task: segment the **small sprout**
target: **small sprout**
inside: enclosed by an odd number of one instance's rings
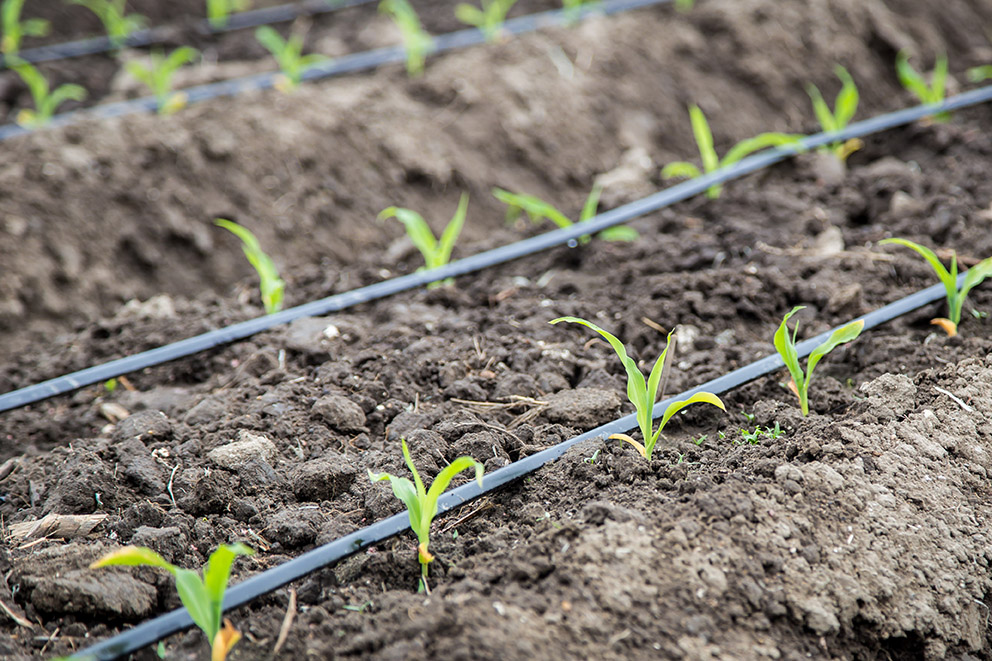
[[[915,70],[909,62],[909,57],[906,51],[901,51],[897,54],[896,67],[898,78],[903,87],[912,93],[924,104],[935,104],[940,103],[945,99],[946,84],[948,72],[948,63],[946,55],[942,54],[936,58],[934,69],[930,76],[931,81],[929,85],[921,74]],[[951,112],[943,111],[933,117],[933,121],[942,123],[948,121],[951,116]]]
[[[748,413],[742,409],[741,414],[748,422],[748,423],[752,423],[755,419],[756,415],[752,413]]]
[[[445,228],[438,241],[429,226],[420,214],[412,210],[393,206],[382,211],[378,216],[379,221],[394,217],[404,225],[408,235],[425,259],[425,266],[417,270],[440,268],[448,263],[454,246],[465,222],[469,194],[463,193],[455,213]],[[431,283],[427,288],[435,288],[453,283],[453,279],[449,278],[441,282]]]
[[[487,42],[495,42],[500,38],[504,21],[508,12],[517,0],[482,0],[482,9],[466,3],[459,3],[455,8],[455,16],[461,22],[479,29],[483,34]]]
[[[118,49],[123,46],[129,36],[146,25],[147,19],[143,16],[135,13],[125,14],[125,5],[128,0],[67,0],[71,4],[84,6],[95,14],[103,24],[112,46]]]
[[[708,436],[704,434],[702,434],[697,438],[693,438],[692,441],[695,445],[700,446],[707,440]]]
[[[303,37],[298,34],[293,34],[287,39],[283,39],[278,32],[269,26],[260,26],[255,33],[256,39],[275,57],[280,67],[283,77],[276,85],[277,89],[287,93],[293,91],[300,83],[304,72],[315,64],[329,60],[326,56],[319,54],[302,55]]]
[[[786,324],[789,318],[805,306],[795,306],[784,318],[774,336],[774,345],[790,373],[792,380],[790,387],[798,397],[803,416],[809,415],[808,392],[814,369],[821,359],[838,345],[850,342],[859,336],[864,326],[864,320],[854,321],[835,331],[825,342],[814,349],[810,354],[807,361],[807,368],[805,376],[799,366],[798,355],[795,346],[795,339],[798,332],[798,323],[791,337]]]
[[[282,307],[285,283],[280,277],[273,261],[262,249],[258,240],[247,228],[229,220],[217,218],[215,224],[226,229],[241,239],[243,252],[260,278],[260,292],[262,303],[267,314],[272,314],[279,311]]]
[[[836,98],[833,111],[830,110],[829,106],[816,86],[811,83],[806,86],[806,90],[811,99],[815,114],[824,132],[837,132],[845,129],[856,112],[859,101],[859,93],[853,79],[845,68],[838,65],[835,69],[836,74],[842,83],[842,87]],[[845,161],[849,155],[864,145],[858,138],[853,138],[847,141],[834,143],[828,147],[822,148],[831,151],[841,162]]]
[[[651,461],[653,451],[663,429],[673,415],[694,403],[709,403],[725,411],[724,403],[714,394],[707,392],[697,392],[685,400],[677,400],[670,404],[665,410],[657,430],[652,433],[653,421],[653,409],[661,389],[663,395],[662,381],[663,373],[667,367],[666,357],[674,356],[672,336],[674,329],[668,336],[666,346],[652,368],[647,381],[634,360],[629,357],[622,342],[609,332],[586,320],[575,317],[560,317],[549,322],[555,324],[564,321],[583,325],[598,333],[608,341],[620,359],[627,373],[627,397],[636,408],[636,417],[643,439],[643,445],[626,434],[613,434],[608,439],[625,441],[632,445],[646,460]]]
[[[536,196],[514,193],[495,187],[492,192],[497,199],[508,205],[506,217],[511,221],[519,217],[522,212],[526,212],[532,222],[537,223],[547,218],[560,228],[569,228],[575,223],[555,207]],[[635,229],[622,225],[608,228],[597,234],[598,237],[608,241],[635,241],[639,236]],[[595,183],[583,206],[578,222],[583,223],[592,219],[596,214],[603,187]],[[579,243],[586,244],[591,240],[589,234],[579,238]]]
[[[695,165],[684,161],[669,163],[662,169],[661,176],[665,179],[676,177],[696,178],[704,172],[708,174],[720,168],[724,168],[734,164],[750,154],[767,148],[798,144],[800,136],[772,132],[768,132],[743,140],[732,147],[721,161],[715,150],[712,134],[705,116],[697,105],[690,105],[689,110],[693,133],[699,149],[703,166],[703,172]],[[718,198],[722,190],[722,185],[717,184],[707,189],[707,196],[712,199]]]
[[[601,448],[595,451],[591,456],[583,459],[584,462],[589,464],[594,465],[601,451]]]
[[[118,381],[116,378],[112,378],[104,382],[104,387],[107,392],[111,394],[115,392],[118,386]]]
[[[185,64],[194,61],[199,54],[196,49],[184,46],[176,49],[166,57],[160,50],[152,51],[149,66],[137,61],[130,61],[125,63],[126,70],[135,78],[147,86],[152,92],[156,99],[159,114],[166,115],[176,112],[185,106],[186,100],[185,92],[173,92],[172,79],[176,71]]]
[[[674,4],[677,11],[682,12],[687,12],[693,9],[695,0],[675,0]]]
[[[218,30],[226,27],[230,19],[230,14],[235,12],[246,11],[251,5],[251,0],[206,0],[207,17],[210,25],[213,29]]]
[[[343,609],[354,612],[362,613],[366,612],[364,611],[371,606],[373,602],[370,600],[368,600],[359,605],[355,605],[347,604],[342,606]]]
[[[970,311],[973,317],[980,320],[988,317],[989,313],[986,311],[980,311],[974,308],[973,307]]]
[[[407,0],[382,0],[379,6],[379,11],[390,16],[400,31],[407,57],[406,68],[410,76],[417,76],[423,73],[426,57],[434,48],[434,42],[431,36],[423,28],[418,15]]]
[[[890,244],[898,244],[912,249],[924,258],[931,266],[945,288],[948,311],[948,318],[941,318],[933,319],[931,323],[939,326],[951,337],[957,335],[957,330],[960,323],[963,305],[969,292],[976,286],[992,274],[992,257],[986,258],[967,271],[960,290],[957,287],[958,270],[956,253],[952,253],[951,266],[950,272],[945,268],[935,253],[926,247],[901,238],[891,238],[880,241],[879,245]]]
[[[780,428],[780,424],[776,422],[774,428],[763,428],[760,426],[756,426],[753,431],[745,428],[741,428],[741,435],[743,440],[749,444],[754,445],[759,444],[762,438],[766,437],[775,441],[786,433]]]
[[[91,565],[91,569],[113,566],[151,566],[168,570],[175,578],[177,590],[181,601],[196,625],[203,631],[211,645],[213,661],[223,661],[241,636],[227,619],[222,619],[222,602],[230,576],[231,567],[237,555],[251,555],[255,552],[241,542],[232,545],[222,544],[210,556],[202,572],[202,580],[198,572],[178,567],[167,562],[162,556],[148,548],[127,546],[106,555]]]
[[[86,98],[87,92],[82,86],[74,84],[64,84],[51,91],[48,81],[44,77],[34,66],[14,56],[8,56],[8,60],[12,69],[19,75],[28,87],[35,105],[35,109],[21,109],[16,118],[17,124],[29,128],[37,128],[47,125],[51,120],[59,105],[69,100],[81,101]]]
[[[992,65],[982,65],[980,66],[973,67],[967,70],[967,75],[969,82],[978,83],[992,78]]]
[[[21,13],[26,0],[3,0],[0,10],[0,22],[3,36],[0,40],[0,53],[7,55],[16,55],[19,51],[22,38],[26,36],[35,37],[40,37],[48,34],[50,27],[49,21],[37,18],[21,21]]]
[[[406,478],[393,476],[387,473],[374,473],[368,471],[371,482],[388,480],[391,484],[394,495],[406,505],[409,516],[411,529],[419,536],[418,557],[421,564],[421,586],[426,593],[431,593],[427,581],[429,563],[434,559],[428,550],[431,524],[438,511],[438,500],[458,473],[471,468],[475,468],[475,479],[481,488],[484,469],[481,463],[468,456],[459,457],[446,466],[435,478],[429,490],[425,489],[423,482],[413,463],[405,439],[401,439],[402,450],[406,463],[414,477],[413,484]]]

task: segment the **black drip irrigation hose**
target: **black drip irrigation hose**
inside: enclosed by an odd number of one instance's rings
[[[370,3],[377,0],[308,0],[307,2],[290,4],[230,14],[226,26],[213,27],[208,19],[202,19],[195,24],[196,31],[202,34],[219,34],[269,24],[288,22],[300,16],[318,15]],[[111,52],[117,49],[108,37],[102,36],[27,49],[17,52],[17,58],[33,64]],[[168,42],[176,32],[170,25],[137,30],[130,34],[122,46],[129,48],[140,48]],[[8,67],[6,57],[0,56],[0,68]]]
[[[283,564],[251,577],[229,589],[225,596],[223,607],[225,611],[239,607],[255,599],[404,531],[409,528],[409,515],[404,511],[306,553]],[[632,414],[606,424],[508,465],[484,476],[482,488],[474,481],[456,488],[442,496],[439,502],[439,514],[452,510],[510,483],[561,457],[568,450],[579,443],[627,431],[637,426],[636,416]],[[145,622],[120,634],[74,654],[71,659],[109,660],[138,650],[192,626],[193,622],[185,609],[180,608]],[[676,400],[683,400],[695,393],[705,391],[719,395],[785,367],[779,355],[773,354],[665,400],[655,406],[655,417],[660,417],[668,406]],[[942,284],[936,284],[858,318],[864,321],[864,329],[872,329],[944,297],[946,292]],[[827,340],[833,331],[828,331],[797,344],[796,349],[799,358],[804,358],[816,347]],[[963,273],[957,281],[959,287],[965,281]]]
[[[600,214],[586,222],[542,234],[458,260],[442,267],[401,276],[229,326],[12,391],[0,395],[0,413],[80,388],[236,341],[300,318],[324,315],[423,286],[433,282],[478,271],[524,257],[560,245],[576,245],[579,237],[597,232],[687,199],[706,190],[711,186],[727,182],[779,162],[800,152],[903,125],[940,112],[955,110],[992,100],[992,86],[987,86],[949,98],[939,104],[927,104],[904,109],[852,124],[842,131],[816,134],[800,140],[798,144],[766,151],[746,158],[733,165],[676,185],[642,199]]]
[[[608,0],[592,8],[581,8],[577,10],[555,10],[509,19],[503,23],[503,30],[514,36],[550,27],[566,25],[597,15],[610,15],[655,5],[667,4],[673,0]],[[143,97],[138,99],[102,104],[88,108],[55,115],[42,129],[25,128],[16,124],[0,125],[0,141],[27,134],[35,131],[75,124],[90,119],[110,118],[143,112],[155,112],[158,108],[156,97]],[[302,80],[311,81],[375,68],[384,65],[406,61],[406,50],[401,46],[392,46],[343,56],[309,67],[302,75]],[[189,104],[226,96],[233,96],[250,91],[271,89],[280,78],[280,72],[267,72],[182,89]],[[471,28],[433,37],[434,48],[427,54],[431,55],[485,43],[485,36],[479,29]]]

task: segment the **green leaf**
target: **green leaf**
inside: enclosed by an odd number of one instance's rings
[[[985,81],[992,78],[992,65],[982,65],[967,69],[967,76],[970,82],[976,83]]]
[[[260,295],[267,314],[271,314],[278,311],[281,307],[285,287],[285,283],[279,276],[274,262],[262,249],[255,235],[246,228],[229,220],[217,218],[215,224],[226,229],[237,236],[242,241],[242,249],[246,257],[260,278]]]
[[[841,130],[847,126],[855,114],[859,103],[859,95],[856,84],[847,70],[842,66],[838,65],[835,69],[835,73],[842,82],[842,88],[836,97],[834,114],[836,121],[837,130]]]
[[[166,57],[163,66],[164,70],[171,74],[184,65],[195,60],[199,54],[199,51],[191,47],[185,46],[176,49]]]
[[[803,373],[799,366],[798,357],[793,338],[789,334],[787,323],[790,317],[806,306],[796,306],[790,312],[786,314],[774,336],[773,342],[800,393],[804,392],[804,385],[805,381]]]
[[[219,618],[211,606],[211,600],[197,572],[185,569],[175,570],[176,588],[181,601],[186,608],[194,622],[206,635],[209,641],[213,640],[220,628]]]
[[[409,479],[385,473],[376,474],[368,471],[371,482],[386,480],[390,481],[393,493],[407,507],[411,530],[420,537],[420,525],[422,518],[422,510],[416,487]]]
[[[957,293],[956,278],[946,269],[937,256],[931,249],[899,237],[880,240],[879,245],[895,244],[910,248],[918,253],[929,263],[944,286],[949,303],[956,297]]]
[[[586,222],[595,217],[599,205],[599,201],[604,187],[600,184],[595,182],[584,204],[579,217],[579,222]]]
[[[700,153],[703,166],[703,171],[707,173],[711,172],[719,166],[719,159],[714,148],[714,144],[711,132],[706,119],[700,108],[694,104],[689,107],[690,118],[693,132]]]
[[[931,84],[930,88],[931,92],[931,102],[935,103],[943,101],[945,97],[947,74],[948,76],[948,60],[945,54],[941,54],[936,58],[934,70],[932,74]]]
[[[256,29],[255,34],[256,40],[262,44],[273,56],[279,58],[286,47],[286,41],[281,37],[277,31],[270,26],[265,25]]]
[[[800,136],[770,132],[765,133],[740,141],[729,150],[720,163],[722,167],[727,167],[742,160],[747,155],[767,148],[799,144]]]
[[[822,128],[826,132],[830,132],[838,130],[837,123],[834,116],[819,90],[814,84],[811,83],[806,86],[806,90],[812,102],[815,114]]]
[[[436,251],[436,240],[432,231],[421,215],[413,210],[396,207],[389,207],[381,212],[377,217],[379,221],[394,217],[404,225],[408,235],[429,264]]]
[[[701,176],[701,172],[697,166],[688,162],[681,161],[667,164],[662,168],[661,175],[663,179],[667,179],[677,177],[683,177],[691,179]]]
[[[49,31],[50,25],[48,20],[37,18],[29,19],[21,23],[21,28],[25,36],[40,37],[47,35]]]
[[[161,555],[146,547],[125,546],[102,557],[90,565],[91,569],[113,566],[149,566],[162,568],[174,573],[177,567],[166,561]]]
[[[53,115],[59,106],[66,101],[71,100],[81,101],[85,99],[87,95],[86,89],[79,85],[73,84],[63,84],[54,90],[46,100],[44,114],[49,117]]]
[[[571,220],[549,203],[533,195],[513,193],[496,187],[493,191],[494,197],[508,205],[511,210],[518,209],[526,212],[533,223],[537,223],[545,218],[549,219],[560,228],[567,228],[573,224]],[[508,218],[511,215],[508,210]]]
[[[223,599],[230,577],[231,568],[236,557],[240,555],[248,556],[253,555],[254,551],[243,543],[221,544],[210,556],[203,570],[203,582],[206,593],[218,613],[217,624],[219,629],[221,607]]]
[[[468,456],[462,456],[457,458],[448,465],[436,476],[427,493],[422,514],[424,530],[429,531],[430,524],[438,512],[438,500],[458,473],[471,468],[475,468],[475,480],[481,488],[484,470],[484,466],[473,458]]]
[[[465,223],[467,208],[469,197],[467,193],[462,193],[458,206],[454,215],[445,228],[438,243],[438,248],[433,267],[439,267],[448,263],[455,244]]]
[[[485,21],[485,17],[482,11],[476,7],[465,3],[461,3],[455,6],[455,16],[461,22],[479,28],[481,28]]]
[[[807,366],[804,386],[808,389],[809,385],[812,380],[813,371],[820,360],[837,346],[852,341],[858,337],[864,328],[864,320],[859,320],[850,323],[834,331],[829,338],[825,342],[814,349],[810,354],[807,360]]]
[[[648,453],[648,459],[650,459],[651,453],[658,438],[672,416],[692,404],[697,403],[707,403],[716,406],[722,410],[726,411],[725,405],[719,397],[712,393],[706,392],[698,392],[683,400],[677,400],[671,403],[665,410],[658,428],[651,442],[650,446],[645,446]]]
[[[634,228],[624,225],[611,227],[606,229],[597,234],[597,237],[606,241],[617,242],[633,242],[637,240],[640,235]]]
[[[930,91],[922,77],[912,66],[909,62],[908,54],[904,51],[900,51],[897,55],[896,66],[897,74],[901,84],[908,90],[914,94],[921,102],[930,103]]]

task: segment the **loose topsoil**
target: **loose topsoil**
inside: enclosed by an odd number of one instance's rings
[[[406,294],[324,318],[303,320],[239,343],[134,374],[111,391],[102,385],[0,415],[0,574],[0,655],[10,659],[66,654],[178,605],[170,577],[154,570],[88,570],[89,562],[124,543],[150,546],[178,565],[198,568],[216,544],[243,540],[258,553],[235,564],[235,582],[402,509],[386,484],[369,482],[367,469],[405,475],[398,439],[407,438],[417,467],[430,478],[458,455],[472,455],[492,470],[627,413],[624,373],[609,347],[584,328],[546,323],[559,315],[581,315],[613,331],[649,367],[676,325],[679,341],[666,392],[678,392],[773,352],[771,337],[785,313],[800,304],[800,337],[816,334],[935,282],[931,269],[911,251],[876,244],[891,235],[925,243],[969,266],[992,254],[992,111],[981,107],[869,138],[843,169],[827,155],[809,154],[726,187],[719,200],[697,199],[634,221],[639,241],[563,247],[433,289]],[[210,223],[218,215],[249,225],[284,272],[290,306],[414,270],[421,260],[397,223],[373,220],[389,204],[418,209],[440,230],[464,190],[472,195],[457,258],[549,228],[506,224],[492,186],[535,193],[575,215],[595,179],[605,184],[604,208],[656,191],[662,164],[696,154],[684,106],[697,102],[709,117],[719,149],[764,130],[814,131],[803,83],[814,82],[832,99],[835,63],[846,65],[862,89],[861,118],[911,103],[892,73],[895,52],[909,48],[917,65],[930,69],[935,53],[948,52],[955,90],[966,67],[991,61],[992,7],[980,2],[712,0],[683,15],[661,6],[435,58],[422,78],[408,81],[400,67],[303,87],[291,97],[268,91],[205,103],[168,118],[139,116],[39,133],[7,142],[0,170],[0,323],[4,328],[0,390],[4,391],[261,314],[254,279],[235,241]],[[799,414],[782,372],[726,394],[727,414],[700,404],[670,422],[650,464],[620,442],[593,441],[518,483],[438,519],[432,533],[431,595],[418,594],[415,540],[409,532],[231,613],[244,636],[231,659],[270,658],[293,592],[297,609],[278,657],[371,658],[990,659],[989,474],[992,466],[992,286],[971,292],[956,339],[928,324],[947,312],[943,303],[927,306],[836,350],[817,368],[808,418]],[[199,631],[165,641],[166,658],[203,658],[208,649]],[[30,530],[45,515],[91,516],[82,527]],[[357,35],[384,25],[371,17],[346,27]]]

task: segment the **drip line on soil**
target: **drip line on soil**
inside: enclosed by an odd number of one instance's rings
[[[672,0],[607,0],[593,8],[580,8],[576,10],[552,10],[506,20],[502,30],[513,35],[519,35],[550,27],[566,25],[594,16],[616,14],[635,9],[668,3]],[[406,50],[398,45],[351,54],[313,65],[302,74],[302,81],[311,81],[371,69],[388,64],[405,62]],[[156,97],[150,96],[131,100],[102,104],[89,108],[54,115],[41,130],[75,124],[90,119],[104,119],[145,112],[154,112],[159,108]],[[221,97],[234,96],[250,91],[272,89],[282,74],[277,71],[257,74],[181,89],[187,96],[187,104]],[[486,43],[484,33],[476,27],[433,36],[434,46],[427,55],[431,55]],[[13,124],[0,125],[0,141],[27,134],[37,130]]]
[[[409,529],[409,514],[401,512],[303,554],[278,566],[251,577],[227,590],[223,604],[224,611],[231,610]],[[483,476],[483,487],[471,481],[444,494],[438,501],[438,514],[453,510],[526,475],[561,457],[566,451],[583,442],[605,438],[612,434],[625,432],[637,426],[636,415],[631,414],[586,432],[496,470]],[[131,653],[188,628],[194,624],[187,611],[180,608],[142,623],[126,631],[74,654],[70,659],[104,661]],[[654,418],[660,417],[672,402],[690,397],[694,393],[705,391],[719,395],[786,367],[777,352],[665,400],[656,405]],[[853,320],[864,320],[864,330],[872,329],[944,297],[947,293],[943,284],[935,284]],[[833,332],[851,322],[798,343],[796,349],[799,358],[806,358],[812,350],[827,340]],[[957,278],[958,288],[964,282],[965,273]]]
[[[992,85],[950,97],[941,103],[919,105],[854,123],[841,131],[815,134],[802,139],[796,144],[770,150],[745,158],[733,165],[670,187],[649,196],[603,213],[585,222],[532,237],[458,260],[444,266],[397,277],[307,303],[269,315],[248,320],[126,357],[117,359],[12,391],[0,395],[0,412],[26,405],[80,388],[236,341],[300,318],[324,315],[423,286],[450,277],[465,275],[562,245],[574,246],[579,238],[634,219],[704,192],[712,185],[724,183],[772,165],[800,152],[889,129],[944,111],[950,111],[992,100]]]
[[[302,3],[289,4],[230,14],[227,24],[221,27],[213,27],[208,19],[203,19],[194,24],[194,29],[200,34],[220,34],[263,25],[289,22],[300,16],[313,16],[371,3],[376,0],[309,0]],[[110,52],[118,49],[107,36],[83,39],[22,50],[16,56],[29,63],[40,63]],[[168,42],[174,35],[174,28],[168,25],[134,31],[123,43],[123,47],[140,48]],[[0,56],[0,68],[7,68],[6,57]]]

